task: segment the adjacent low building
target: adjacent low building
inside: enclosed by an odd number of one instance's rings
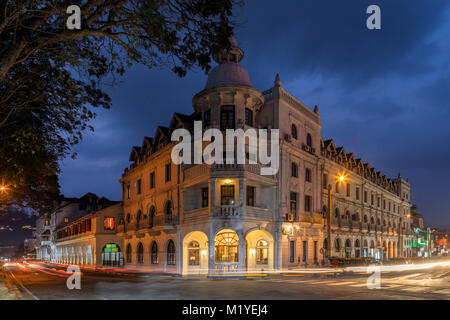
[[[123,216],[123,209],[121,203],[117,203],[108,207],[85,215],[66,225],[55,230],[56,237],[55,242],[55,262],[66,264],[92,265],[103,266],[110,266],[114,267],[123,265],[122,245],[122,239],[116,235],[116,228],[118,220]]]
[[[36,229],[35,233],[36,237],[36,258],[48,262],[52,262],[61,261],[60,256],[57,257],[56,243],[57,237],[57,231],[70,225],[89,214],[94,213],[118,203],[117,201],[112,201],[104,197],[100,197],[92,193],[88,193],[79,198],[71,198],[65,197],[52,213],[46,216],[40,217],[36,222]]]

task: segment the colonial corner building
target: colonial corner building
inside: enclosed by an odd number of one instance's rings
[[[52,217],[52,228],[44,225],[36,230],[43,244],[38,257],[57,262],[105,266],[121,266],[184,274],[274,271],[290,268],[324,265],[332,258],[350,261],[386,260],[410,256],[413,236],[409,181],[400,177],[388,178],[359,158],[321,137],[321,119],[317,105],[312,111],[285,90],[278,75],[271,89],[260,91],[252,87],[248,73],[239,63],[245,55],[232,38],[231,49],[217,54],[213,59],[219,64],[209,74],[205,88],[193,97],[193,113],[189,115],[175,113],[168,127],[159,126],[153,137],[144,137],[142,145],[133,147],[130,156],[131,166],[125,169],[120,180],[122,191],[122,205],[99,199],[90,194],[76,201],[69,199]],[[279,129],[279,171],[274,175],[261,175],[262,164],[174,164],[171,158],[172,149],[177,144],[170,138],[173,131],[182,127],[192,133],[195,121],[202,121],[203,130],[214,128],[224,132],[228,129]],[[87,211],[84,202],[96,206]],[[247,146],[246,158],[250,157]]]
[[[323,265],[326,257],[347,258],[369,257],[387,260],[411,255],[411,220],[410,183],[399,175],[395,179],[388,178],[342,147],[336,147],[332,140],[322,140],[319,108],[310,109],[282,88],[278,74],[271,89],[260,91],[252,87],[247,70],[239,64],[244,55],[233,38],[231,50],[215,55],[214,60],[219,64],[209,74],[205,88],[193,97],[194,112],[189,115],[175,113],[168,127],[159,126],[153,137],[145,137],[141,146],[133,147],[130,157],[131,165],[122,174],[123,215],[117,228],[117,236],[123,240],[124,266],[134,268],[139,267],[185,274],[280,270],[284,268]],[[267,128],[280,130],[280,164],[278,174],[270,176],[261,175],[261,164],[216,164],[176,165],[171,160],[171,151],[176,143],[171,141],[171,133],[180,127],[193,132],[194,121],[202,121],[203,129],[216,128],[222,131],[229,129]],[[327,218],[331,210],[331,247],[328,252]],[[332,208],[328,207],[330,193]]]

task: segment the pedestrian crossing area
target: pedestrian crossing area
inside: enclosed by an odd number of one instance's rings
[[[344,287],[357,288],[370,290],[367,283],[367,278],[347,279],[338,278],[332,279],[325,279],[321,278],[315,279],[310,279],[299,277],[295,279],[289,278],[259,279],[254,281],[262,282],[281,283],[286,284],[305,285],[312,286],[310,285],[337,287],[335,288]],[[450,299],[450,289],[446,289],[441,287],[437,287],[421,285],[419,280],[412,281],[412,280],[393,278],[394,279],[386,279],[382,280],[380,289],[394,290],[414,293],[429,293],[433,294],[444,295],[443,299],[447,298]],[[409,276],[408,278],[410,279],[413,277]]]

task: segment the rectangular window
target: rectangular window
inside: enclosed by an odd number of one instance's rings
[[[290,195],[290,212],[296,214],[297,212],[297,193],[293,192],[291,192]]]
[[[155,187],[155,172],[151,172],[153,173],[150,173],[150,189],[156,188]]]
[[[87,219],[89,220],[86,220],[86,229],[87,231],[91,231],[91,219]]]
[[[142,180],[140,179],[138,179],[137,182],[137,194],[141,194],[141,184]]]
[[[305,211],[307,212],[311,212],[312,210],[311,196],[307,195],[305,195]]]
[[[307,262],[308,252],[308,243],[307,241],[303,241],[303,262],[307,263],[305,262]]]
[[[255,207],[255,187],[249,186],[247,186],[247,206]]]
[[[347,197],[350,197],[351,193],[351,188],[350,183],[347,183],[346,188],[346,193]]]
[[[377,207],[381,207],[381,202],[379,196],[377,199]]]
[[[210,127],[211,121],[211,110],[208,110],[203,113],[203,127],[206,128]]]
[[[373,207],[374,203],[374,196],[375,195],[371,194],[371,204]]]
[[[340,193],[340,182],[336,182],[336,193]]]
[[[295,254],[296,256],[295,249],[295,240],[291,240],[289,243],[289,255],[290,259],[288,260],[292,263],[295,262]]]
[[[253,113],[251,109],[247,108],[245,110],[245,124],[249,126],[253,126]]]
[[[166,163],[165,170],[165,181],[167,182],[171,180],[171,165],[169,162],[167,165]]]
[[[107,217],[105,218],[104,219],[104,229],[107,230],[114,230],[115,227],[114,222],[114,218],[112,217]]]
[[[69,218],[68,217],[64,217],[64,222],[67,223],[69,222]]]
[[[323,174],[323,178],[322,183],[323,189],[327,189],[328,185],[328,176],[327,174]]]
[[[203,208],[208,207],[209,196],[208,193],[209,191],[207,186],[206,188],[202,188],[202,206]]]
[[[391,211],[391,202],[389,202],[388,205],[388,210]]]
[[[356,187],[356,200],[359,200],[360,198],[360,188],[358,187]]]
[[[234,205],[235,201],[234,200],[234,185],[222,185],[221,188],[221,205]]]
[[[367,191],[364,191],[364,202],[367,203],[368,199],[367,195]]]
[[[386,202],[383,198],[383,208],[385,211],[386,207]]]
[[[127,199],[130,199],[130,185],[128,185],[127,188]]]
[[[298,177],[298,167],[296,163],[292,162],[291,165],[291,176],[294,177]]]
[[[227,129],[235,129],[235,107],[233,106],[223,106],[221,107],[220,120],[220,126],[222,131],[224,131]]]

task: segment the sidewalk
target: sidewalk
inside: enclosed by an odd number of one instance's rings
[[[16,290],[8,288],[7,284],[5,283],[9,280],[5,279],[5,277],[3,271],[0,270],[0,300],[16,300],[20,299],[16,291]]]

